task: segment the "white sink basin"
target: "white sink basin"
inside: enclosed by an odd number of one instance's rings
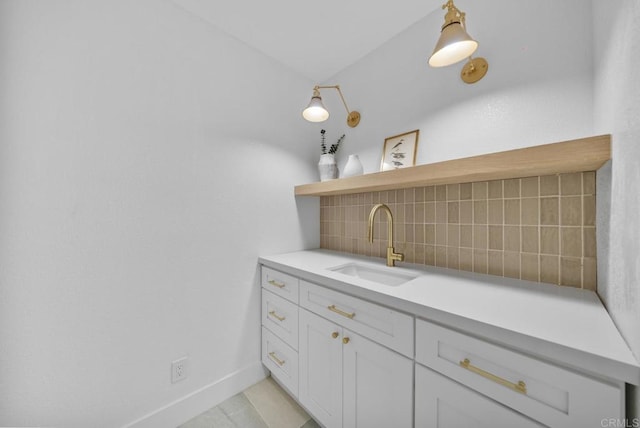
[[[335,272],[389,286],[398,286],[414,279],[418,276],[404,272],[399,272],[396,268],[372,266],[353,262],[327,269]]]

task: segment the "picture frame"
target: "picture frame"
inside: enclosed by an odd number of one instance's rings
[[[386,138],[384,143],[380,171],[386,171],[414,166],[415,164],[419,134],[419,130],[414,130],[405,133]]]

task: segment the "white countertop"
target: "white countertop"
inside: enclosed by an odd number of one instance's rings
[[[596,293],[585,290],[427,266],[403,264],[391,269],[420,276],[399,286],[389,286],[328,270],[352,261],[386,269],[384,260],[322,250],[307,250],[259,258],[261,264],[318,284],[381,304],[476,335],[485,339],[567,367],[589,372],[594,375],[638,385],[640,384],[640,366],[618,331]]]

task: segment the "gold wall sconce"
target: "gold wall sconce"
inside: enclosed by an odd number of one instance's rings
[[[479,43],[470,37],[466,30],[466,24],[465,13],[460,11],[454,4],[453,0],[449,0],[441,7],[448,10],[445,16],[445,21],[441,29],[441,35],[428,62],[431,67],[441,67],[451,65],[463,60],[468,59],[461,72],[461,77],[464,82],[469,84],[477,82],[484,77],[488,69],[488,62],[483,58],[472,58],[471,56],[477,49]]]
[[[350,111],[348,108],[343,95],[340,89],[339,85],[329,86],[320,86],[316,85],[313,90],[313,94],[309,105],[303,110],[302,114],[305,119],[311,122],[322,122],[328,119],[329,115],[328,111],[324,106],[320,94],[320,89],[336,89],[340,96],[346,110],[348,114],[347,119],[347,123],[349,127],[356,127],[360,121],[360,113],[356,111]]]

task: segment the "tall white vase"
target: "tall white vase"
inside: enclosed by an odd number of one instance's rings
[[[325,181],[338,178],[338,169],[334,154],[323,154],[320,156],[320,160],[318,164],[318,168],[320,176],[320,181]]]
[[[363,174],[363,166],[359,159],[358,155],[349,155],[348,160],[343,170],[342,177],[349,177]]]

